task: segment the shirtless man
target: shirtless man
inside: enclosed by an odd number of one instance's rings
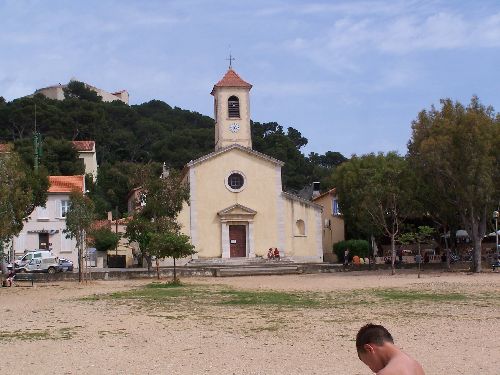
[[[359,330],[356,339],[356,345],[359,359],[378,375],[425,375],[423,369],[419,363],[410,357],[395,346],[391,335],[384,326],[379,325],[367,324]]]

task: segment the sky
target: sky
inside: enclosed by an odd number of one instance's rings
[[[235,57],[232,68],[245,80],[253,84],[251,95],[251,118],[259,122],[277,122],[285,128],[292,127],[300,131],[309,141],[303,152],[338,151],[348,157],[354,154],[394,151],[404,154],[411,134],[411,123],[420,111],[439,104],[440,98],[450,98],[467,104],[474,94],[485,104],[500,109],[500,1],[401,1],[397,0],[365,1],[190,0],[168,1],[87,0],[83,1],[21,0],[0,0],[0,95],[9,101],[32,93],[39,88],[76,79],[108,91],[128,90],[131,104],[139,104],[154,99],[213,117],[212,86],[227,72],[229,52]]]

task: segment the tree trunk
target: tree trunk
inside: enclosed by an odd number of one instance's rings
[[[391,274],[394,275],[395,273],[395,262],[396,257],[395,238],[395,234],[391,234]]]
[[[475,238],[474,240],[473,265],[473,271],[478,273],[482,271],[481,262],[481,246],[482,240],[479,238]]]
[[[174,279],[173,279],[175,283],[177,281],[176,270],[176,259],[174,256],[173,260],[174,264]]]
[[[159,259],[160,258],[156,257],[156,267],[157,275],[157,279],[160,280],[159,264]]]
[[[486,232],[486,212],[485,210],[479,219],[475,217],[473,212],[469,215],[470,220],[470,224],[472,235],[470,236],[474,246],[472,270],[477,273],[482,272],[481,261],[481,246],[482,240]]]
[[[449,271],[450,269],[450,258],[451,252],[448,245],[448,241],[446,235],[446,228],[445,230],[444,237],[445,241],[446,255],[446,266]]]
[[[83,269],[82,269],[83,264],[82,260],[82,252],[81,245],[78,245],[78,276],[80,284],[83,281],[82,276]]]
[[[7,278],[4,276],[7,275],[7,264],[5,260],[5,256],[3,246],[3,242],[0,238],[0,258],[1,256],[0,262],[0,266],[2,274],[2,281]],[[14,268],[14,259],[12,259],[11,262],[13,265]]]
[[[418,253],[419,257],[418,268],[418,278],[422,277],[421,276],[421,262],[422,264],[421,259],[422,261],[421,252],[421,245],[419,240],[418,242]]]
[[[151,256],[147,251],[144,255],[145,260],[146,258],[148,273],[150,273],[152,268],[152,258]]]
[[[6,281],[6,276],[8,272],[7,265],[5,258],[5,254],[3,252],[1,240],[0,241],[0,258],[1,256],[0,262],[0,266],[2,274],[2,279],[1,277],[2,284],[5,279]],[[14,268],[14,261],[12,261],[13,266]]]

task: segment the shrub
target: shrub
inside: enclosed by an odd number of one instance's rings
[[[109,229],[110,228],[103,227],[92,232],[93,243],[97,251],[105,251],[110,250],[115,248],[119,242],[120,236]]]
[[[368,257],[370,249],[369,242],[365,240],[350,239],[352,240],[341,241],[333,245],[333,249],[337,256],[339,261],[343,263],[344,259],[344,252],[346,248],[349,248],[349,257],[351,258],[356,255],[363,258]]]

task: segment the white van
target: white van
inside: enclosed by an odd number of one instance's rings
[[[19,265],[17,272],[42,272],[55,273],[60,270],[58,257],[54,256],[50,251],[44,250],[38,250],[36,251],[31,251],[26,254],[17,261]]]
[[[50,251],[45,249],[39,249],[35,250],[26,250],[24,255],[17,257],[17,258],[14,262],[14,266],[16,269],[24,267],[27,264],[33,259],[35,253],[37,253],[37,257],[41,257],[40,252],[46,252],[50,253]]]

